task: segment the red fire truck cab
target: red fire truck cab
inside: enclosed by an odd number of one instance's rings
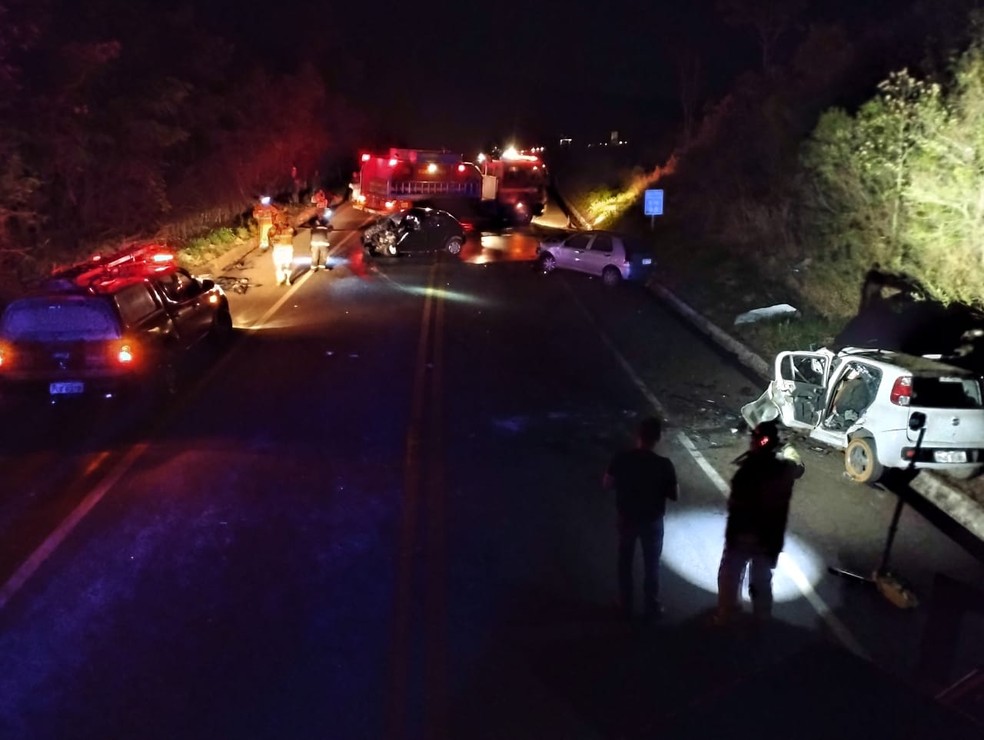
[[[520,216],[526,214],[530,219],[543,213],[546,204],[547,172],[543,161],[536,155],[521,153],[510,147],[498,158],[487,159],[481,154],[479,158],[485,180],[486,197],[494,197],[502,204],[511,208]]]

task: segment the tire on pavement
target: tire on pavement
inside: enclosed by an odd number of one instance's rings
[[[603,271],[601,276],[603,284],[607,287],[615,287],[620,283],[622,278],[620,273],[617,268],[608,265]]]
[[[880,478],[883,472],[883,466],[879,463],[874,439],[866,436],[855,436],[850,441],[844,453],[844,461],[846,474],[854,482],[865,484],[874,483]]]

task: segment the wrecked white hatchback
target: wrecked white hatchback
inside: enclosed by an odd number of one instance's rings
[[[775,357],[774,376],[763,396],[742,408],[742,416],[751,427],[762,421],[777,419],[791,429],[799,430],[815,440],[845,451],[845,467],[848,477],[862,483],[876,482],[885,468],[907,468],[912,461],[917,468],[936,469],[963,479],[977,474],[984,465],[984,409],[980,379],[971,372],[924,358],[883,350],[848,348],[835,352],[828,350],[782,352]],[[909,422],[915,411],[925,415],[923,438],[917,450],[919,424]]]

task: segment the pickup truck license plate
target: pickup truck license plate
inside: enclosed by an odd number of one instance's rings
[[[74,395],[84,393],[84,382],[54,382],[50,383],[49,390],[50,395]]]
[[[966,451],[962,450],[936,450],[934,453],[934,461],[938,463],[967,463],[967,458]]]

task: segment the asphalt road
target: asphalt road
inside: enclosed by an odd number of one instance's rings
[[[752,684],[767,669],[817,655],[864,656],[842,685],[877,689],[868,668],[902,685],[913,682],[928,609],[898,610],[869,586],[828,575],[827,564],[867,572],[877,565],[894,502],[892,495],[842,481],[838,455],[800,444],[809,471],[797,488],[788,546],[777,581],[776,623],[762,640],[741,625],[724,633],[708,625],[724,523],[723,485],[744,445],[736,409],[762,389],[640,288],[609,289],[583,275],[539,275],[530,264],[536,239],[520,234],[472,238],[461,257],[364,261],[354,232],[361,215],[343,208],[334,219],[332,271],[307,272],[301,247],[293,286],[276,286],[270,256],[254,250],[225,276],[248,279],[247,292],[229,294],[238,336],[224,356],[202,356],[187,370],[182,397],[163,406],[56,410],[6,419],[1,429],[0,580],[0,736],[7,738],[462,738],[594,738],[682,736],[731,688]],[[662,598],[669,612],[659,624],[627,625],[614,616],[615,507],[599,482],[610,455],[629,443],[637,420],[657,410],[669,419],[663,447],[681,473],[682,500],[668,516]],[[928,603],[937,572],[980,586],[984,567],[909,509],[904,513],[891,564]],[[980,619],[966,618],[953,674],[984,661]]]

